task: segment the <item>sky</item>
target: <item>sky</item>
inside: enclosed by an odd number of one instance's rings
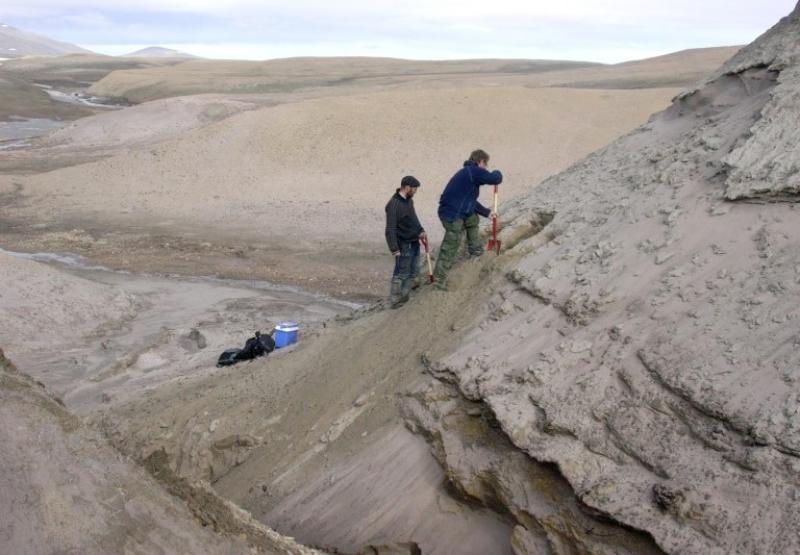
[[[264,59],[297,56],[384,56],[417,59],[509,58],[582,60],[612,63],[658,55],[689,48],[747,44],[793,10],[797,0],[732,1],[728,0],[554,0],[548,1],[474,0],[296,0],[292,2],[269,0],[138,0],[132,3],[103,0],[1,0],[0,22],[98,52],[117,56],[148,46],[162,46],[209,58]]]

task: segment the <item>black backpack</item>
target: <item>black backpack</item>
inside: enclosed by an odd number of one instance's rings
[[[223,352],[218,358],[217,367],[229,366],[238,363],[237,357],[240,352],[241,354],[241,349],[236,348],[234,349],[229,349]]]
[[[219,367],[232,365],[244,360],[251,360],[258,357],[263,356],[271,352],[275,349],[275,342],[271,335],[263,335],[257,330],[254,336],[247,340],[243,349],[229,349],[223,352],[219,357],[217,365]]]
[[[269,353],[275,349],[275,343],[273,339],[270,335],[261,335],[260,331],[255,331],[255,336],[247,340],[244,347],[237,357],[240,360],[250,360]]]

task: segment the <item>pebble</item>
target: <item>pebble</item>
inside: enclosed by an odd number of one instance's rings
[[[670,260],[674,255],[673,251],[669,253],[662,253],[657,255],[655,259],[655,264],[657,265],[661,265]]]
[[[592,341],[576,341],[571,345],[570,351],[575,354],[590,351],[593,345]]]

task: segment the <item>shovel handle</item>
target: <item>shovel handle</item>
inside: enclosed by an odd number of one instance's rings
[[[429,282],[432,283],[434,282],[433,272],[430,253],[427,237],[423,238],[420,238],[420,242],[421,242],[425,250],[426,257],[428,269],[429,278]]]
[[[492,237],[489,242],[487,246],[489,250],[494,250],[498,255],[500,251],[500,242],[497,238],[497,224],[498,216],[497,212],[498,208],[498,185],[494,185],[493,213],[492,214]]]

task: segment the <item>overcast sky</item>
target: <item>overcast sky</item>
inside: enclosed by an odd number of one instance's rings
[[[0,22],[107,54],[122,54],[150,45],[168,46],[201,56],[216,58],[260,59],[293,56],[359,55],[430,59],[478,58],[535,58],[585,60],[610,63],[662,54],[688,48],[746,44],[793,10],[797,0],[740,1],[734,0],[553,0],[549,1],[471,0],[299,0],[279,2],[271,0],[141,0],[117,5],[111,0],[1,0]]]

